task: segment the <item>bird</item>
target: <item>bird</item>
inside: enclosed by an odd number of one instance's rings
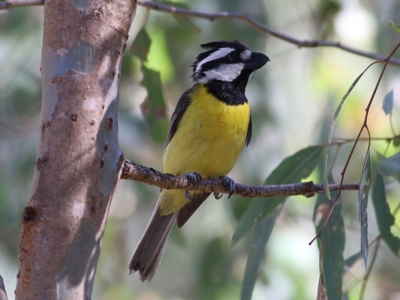
[[[199,45],[206,50],[199,54],[192,65],[192,72],[193,85],[182,94],[171,117],[168,133],[162,157],[161,171],[175,175],[187,175],[190,180],[195,182],[201,178],[211,177],[222,179],[230,197],[234,190],[234,181],[227,176],[236,163],[241,152],[250,142],[252,131],[252,124],[249,104],[245,94],[246,86],[253,72],[264,66],[270,59],[263,53],[254,52],[238,41],[216,41]],[[182,227],[210,194],[198,191],[190,192],[179,190],[169,190],[163,189],[160,193],[157,203],[146,229],[131,258],[129,265],[129,274],[138,272],[142,282],[152,279],[160,262],[168,237],[173,226],[176,222],[178,228]],[[217,199],[219,194],[214,194]]]

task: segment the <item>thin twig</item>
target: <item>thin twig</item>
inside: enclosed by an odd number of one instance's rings
[[[210,21],[219,20],[237,20],[246,23],[261,32],[266,33],[275,37],[302,48],[331,47],[340,49],[344,51],[375,60],[385,60],[385,56],[374,53],[361,50],[345,45],[338,41],[318,40],[301,40],[272,29],[266,26],[246,13],[234,12],[206,13],[183,8],[166,5],[156,2],[144,0],[137,0],[137,3],[142,6],[154,10],[172,14],[175,15],[180,15],[210,20]],[[0,10],[23,6],[44,5],[44,0],[8,0],[0,3]],[[400,60],[391,58],[388,63],[395,65],[400,66]]]
[[[368,132],[368,149],[370,149],[371,138],[367,122],[368,122],[368,118],[369,112],[378,88],[382,79],[383,75],[384,74],[389,61],[394,54],[400,48],[400,44],[399,42],[384,61],[384,65],[381,72],[372,94],[367,106],[365,109],[365,115],[363,123],[352,147],[341,174],[340,186],[343,186],[344,178],[351,159],[353,155],[358,142],[364,129]],[[339,188],[338,193],[336,197],[326,220],[324,224],[318,233],[312,240],[309,244],[311,245],[315,239],[320,237],[334,209],[340,198],[342,189]],[[376,61],[367,67],[367,69],[372,65],[376,63]]]
[[[166,174],[134,163],[127,160],[125,160],[122,172],[121,179],[127,179],[134,180],[157,186],[164,189],[176,189],[192,191],[199,191],[213,193],[222,193],[229,194],[229,192],[224,186],[221,180],[214,178],[203,178],[199,181],[195,183],[190,180],[186,175],[179,176],[175,176],[171,174]],[[312,182],[303,182],[298,183],[279,185],[250,185],[238,183],[235,184],[235,190],[233,194],[245,197],[269,197],[286,196],[303,195],[309,198],[315,194],[325,193],[324,184],[315,184]],[[346,184],[342,186],[342,190],[359,190],[359,184]],[[331,191],[335,191],[340,188],[340,184],[332,184],[328,186]]]
[[[389,142],[395,139],[400,138],[400,135],[395,135],[391,137],[361,137],[357,140],[360,141],[370,141],[368,140],[375,141],[385,141]],[[356,140],[353,138],[344,138],[336,137],[338,138],[334,138],[330,144],[333,145],[340,145],[342,144],[354,142]]]
[[[375,60],[385,60],[386,56],[379,55],[374,53],[360,50],[343,44],[339,42],[323,40],[300,40],[270,28],[260,22],[246,13],[231,12],[209,13],[200,12],[183,8],[166,5],[156,2],[144,0],[138,0],[137,3],[142,6],[155,10],[173,14],[176,15],[181,15],[205,19],[212,21],[217,20],[238,20],[247,24],[261,32],[266,33],[280,39],[297,46],[300,48],[331,47],[338,48],[347,52],[348,52]],[[394,65],[400,66],[400,60],[394,59],[390,59],[390,63]]]
[[[370,267],[369,268],[365,277],[364,277],[360,293],[359,298],[361,300],[364,298],[364,295],[366,288],[367,283],[372,271],[373,267],[375,263],[378,252],[380,246],[380,242],[381,236],[380,234],[377,239],[372,242],[377,242],[376,245],[374,253],[372,258]],[[372,246],[372,243],[371,243],[369,247]]]

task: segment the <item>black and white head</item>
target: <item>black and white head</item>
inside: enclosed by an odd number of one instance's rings
[[[266,64],[270,60],[267,56],[261,53],[253,52],[238,41],[229,42],[225,41],[218,41],[205,44],[202,44],[201,47],[209,50],[198,55],[193,65],[193,81],[200,83],[207,83],[215,81],[226,82],[231,82],[238,86],[243,86],[244,89],[252,73]]]

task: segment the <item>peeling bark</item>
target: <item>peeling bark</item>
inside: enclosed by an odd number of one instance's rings
[[[118,106],[120,69],[123,54],[136,7],[136,1],[110,1],[53,0],[45,2],[45,14],[41,72],[43,76],[42,95],[41,135],[35,167],[32,194],[23,214],[16,299],[90,299],[104,230],[112,197],[124,159],[118,144],[117,110]]]

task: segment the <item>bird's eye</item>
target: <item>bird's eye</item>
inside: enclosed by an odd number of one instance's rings
[[[236,58],[236,56],[235,52],[232,52],[228,54],[227,59],[231,61],[235,60]]]

